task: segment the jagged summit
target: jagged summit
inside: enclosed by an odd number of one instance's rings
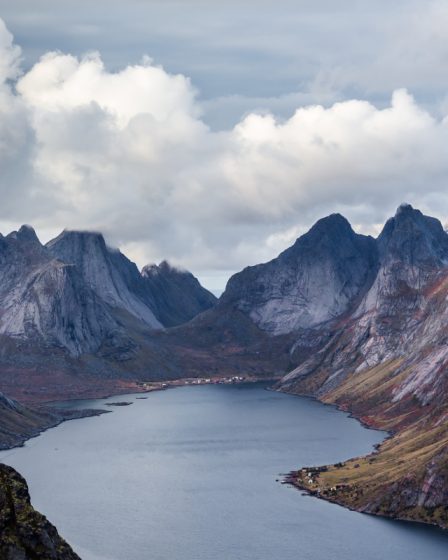
[[[348,220],[339,214],[333,214],[320,220],[292,246],[268,263],[247,268],[230,279],[221,300],[223,304],[231,305],[248,314],[259,327],[273,334],[283,334],[302,328],[307,328],[332,319],[347,311],[354,302],[371,285],[377,266],[377,250],[373,238],[357,234],[353,230]]]
[[[273,334],[287,333],[302,328],[307,328],[341,316],[362,303],[363,310],[377,306],[382,297],[396,292],[398,284],[415,290],[424,285],[433,271],[445,267],[448,263],[448,235],[437,219],[426,216],[405,202],[388,221],[377,239],[355,233],[348,220],[339,214],[332,214],[318,221],[289,248],[268,263],[247,268],[230,279],[221,300],[223,305],[231,305],[249,315],[253,322],[263,329]]]
[[[435,218],[426,216],[419,210],[414,208],[409,204],[401,204],[397,210],[395,216],[387,221],[377,241],[380,257],[383,261],[397,260],[413,266],[438,267],[448,263],[448,235],[444,230],[440,221]]]
[[[157,268],[158,282],[151,282],[145,274],[141,274],[136,265],[118,250],[109,247],[101,233],[93,231],[66,230],[45,245],[41,244],[33,228],[23,225],[19,230],[0,238],[0,335],[17,340],[30,342],[37,347],[44,345],[54,348],[63,348],[73,356],[98,353],[106,345],[108,355],[119,355],[121,360],[127,359],[140,345],[142,331],[158,330],[185,322],[214,304],[215,298],[200,286],[199,282],[189,273],[178,270],[163,261]]]
[[[94,291],[97,296],[113,307],[125,310],[153,328],[162,328],[162,325],[155,316],[150,304],[145,296],[140,275],[136,265],[130,261],[120,251],[110,249],[106,244],[103,235],[97,232],[75,231],[64,231],[56,238],[45,245],[52,256],[66,263],[75,265],[87,285]]]
[[[49,241],[46,245],[49,249],[55,246],[59,246],[63,243],[73,251],[80,246],[84,247],[89,244],[97,244],[102,248],[106,248],[106,243],[103,234],[97,231],[64,229],[57,237]]]
[[[159,264],[153,263],[146,265],[142,268],[142,276],[149,276],[153,275],[170,273],[179,274],[191,274],[189,272],[171,264],[168,260],[162,260]]]
[[[344,216],[339,213],[334,213],[318,220],[311,228],[308,233],[308,235],[317,234],[334,233],[338,232],[339,233],[354,234],[352,227],[350,223]]]
[[[39,243],[40,245],[40,242],[36,233],[33,227],[29,225],[22,225],[20,229],[16,233],[16,238],[27,242]]]
[[[168,327],[175,326],[190,320],[200,313],[216,305],[217,298],[207,290],[201,286],[198,280],[189,272],[173,266],[166,259],[158,265],[152,264],[145,266],[142,270],[142,275],[147,289],[152,295],[152,300],[156,315],[163,324]]]
[[[6,236],[6,239],[11,239],[16,240],[20,242],[32,243],[36,244],[41,245],[41,244],[33,227],[29,225],[22,225],[18,231],[13,231]]]
[[[308,259],[321,258],[325,252],[330,258],[334,255],[341,255],[347,249],[358,243],[363,244],[372,245],[372,238],[355,233],[351,225],[347,219],[339,213],[335,213],[321,219],[314,224],[307,233],[298,238],[292,246],[281,253],[278,258],[284,260],[301,258],[308,252]]]
[[[415,211],[412,205],[408,203],[404,202],[398,206],[398,207],[396,211],[395,216],[396,217],[402,214],[411,213]]]

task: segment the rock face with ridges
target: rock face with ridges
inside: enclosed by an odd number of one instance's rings
[[[411,267],[430,270],[448,265],[448,237],[439,220],[424,215],[418,210],[407,204],[403,204],[398,208],[394,217],[389,219],[383,229],[378,239],[379,252],[383,266],[397,260]]]
[[[40,243],[31,227],[25,225],[20,230],[0,239],[0,273],[2,280],[0,288],[0,334],[13,338],[31,340],[41,344],[66,348],[73,355],[99,350],[103,336],[120,328],[117,321],[113,318],[108,308],[83,281],[76,268],[54,258]]]
[[[375,276],[377,268],[377,250],[375,242],[371,237],[355,234],[347,220],[337,213],[317,222],[309,232],[297,240],[295,244],[269,263],[247,268],[231,278],[221,299],[222,304],[233,305],[248,315],[262,329],[274,335],[285,334],[301,328],[308,328],[336,318],[349,310],[360,296],[369,288]]]
[[[73,356],[97,351],[104,337],[109,333],[119,328],[109,311],[80,280],[79,276],[74,268],[57,261],[50,261],[38,267],[31,272],[23,283],[14,290],[12,298],[6,303],[0,329],[0,333],[10,336],[37,340],[42,339],[48,344],[65,347]]]
[[[98,233],[74,231],[64,231],[55,239],[49,242],[46,247],[52,256],[65,263],[74,265],[85,283],[97,296],[112,307],[122,309],[127,311],[152,328],[163,328],[162,324],[156,318],[150,306],[150,296],[145,293],[145,288],[140,274],[135,264],[128,260],[120,251],[111,249],[106,244],[102,235]]]
[[[311,359],[302,364],[285,378],[285,384],[306,377],[312,372],[326,370],[331,373],[319,388],[320,395],[332,389],[351,372],[359,372],[388,361],[404,357],[406,363],[415,362],[415,368],[426,372],[424,376],[419,376],[420,382],[424,384],[423,377],[429,379],[443,365],[448,354],[443,342],[445,338],[445,325],[448,318],[448,310],[442,296],[448,272],[448,238],[439,221],[425,216],[407,205],[399,207],[396,216],[388,221],[378,239],[379,267],[375,279],[357,307],[340,328],[336,329],[335,334],[329,345]],[[403,383],[410,384],[411,377]]]
[[[147,290],[151,294],[156,316],[162,324],[168,327],[176,326],[191,320],[200,313],[213,307],[218,299],[211,293],[200,285],[199,281],[189,272],[171,266],[166,260],[158,265],[148,265],[142,269],[142,274]]]

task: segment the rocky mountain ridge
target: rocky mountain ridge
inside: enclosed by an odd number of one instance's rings
[[[118,250],[113,250],[106,245],[104,238],[100,233],[80,231],[63,231],[59,236],[45,245],[46,249],[57,260],[75,267],[83,282],[94,292],[95,296],[112,308],[123,309],[152,328],[163,328],[162,324],[156,317],[151,307],[151,294],[144,289],[141,275],[136,265],[128,259]]]
[[[231,304],[249,315],[253,322],[262,329],[274,335],[289,333],[299,329],[310,328],[333,319],[348,311],[353,304],[369,287],[375,277],[378,259],[378,251],[375,241],[372,237],[356,234],[346,219],[337,213],[320,220],[290,248],[268,263],[247,268],[231,278],[221,299],[222,303]]]
[[[244,371],[286,372],[277,386],[279,390],[316,397],[351,412],[369,426],[387,430],[394,434],[371,456],[324,468],[309,488],[300,472],[291,478],[299,487],[352,508],[372,513],[448,526],[448,482],[446,477],[448,457],[448,235],[438,221],[404,203],[386,223],[378,239],[356,235],[343,217],[334,215],[320,221],[290,248],[270,262],[245,269],[231,278],[223,295],[214,309],[197,317],[190,323],[165,334],[173,347],[181,343],[185,354],[185,371],[192,375],[206,363],[208,371],[214,367],[209,354],[219,355],[219,368],[235,367],[234,357]],[[202,349],[202,361],[194,363],[190,358],[194,350],[197,356]]]
[[[341,319],[328,343],[284,377],[280,384],[281,391],[312,395],[351,411],[369,425],[391,431],[395,434],[371,456],[324,469],[310,486],[300,473],[293,479],[299,486],[328,499],[366,512],[428,522],[448,527],[448,481],[446,476],[448,461],[448,290],[448,235],[437,220],[425,216],[408,205],[403,205],[386,224],[378,240],[379,267],[374,281],[352,313]]]
[[[117,346],[129,346],[129,339],[133,338],[131,323],[135,324],[134,329],[161,329],[165,327],[159,308],[164,305],[170,305],[179,310],[176,316],[170,317],[170,326],[191,318],[197,313],[214,305],[216,299],[196,281],[192,275],[188,276],[191,286],[184,286],[184,293],[178,294],[174,291],[166,294],[156,285],[147,281],[147,275],[142,275],[134,264],[119,251],[108,247],[101,233],[66,231],[45,246],[40,243],[33,229],[24,225],[20,230],[0,239],[0,335],[14,340],[34,342],[38,345],[65,349],[72,356],[97,353],[104,344],[111,340]],[[165,267],[161,272],[160,277],[168,276],[171,282],[183,282],[186,274],[172,267],[165,273]]]
[[[190,272],[173,267],[167,261],[163,261],[158,265],[154,264],[145,266],[141,273],[147,290],[153,295],[152,304],[156,315],[165,327],[174,327],[189,321],[202,312],[213,307],[218,299],[210,292],[204,289],[197,280]]]

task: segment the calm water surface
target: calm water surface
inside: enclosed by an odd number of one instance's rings
[[[65,423],[28,442],[24,448],[0,453],[0,460],[17,468],[28,480],[34,505],[53,522],[84,560],[344,560],[361,558],[365,560],[446,560],[448,556],[448,535],[435,529],[365,516],[307,496],[276,481],[280,474],[301,466],[334,462],[368,452],[383,437],[380,433],[362,428],[359,423],[334,409],[311,400],[265,391],[263,385],[187,387],[149,394],[146,400],[137,399],[136,395],[84,402],[78,405],[102,408],[107,401],[131,400],[132,406],[111,408],[114,413]]]

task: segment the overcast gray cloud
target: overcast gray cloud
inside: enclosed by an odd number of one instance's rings
[[[245,111],[268,107],[285,117],[291,115],[295,107],[289,102],[293,96],[327,103],[346,98],[359,97],[384,105],[394,89],[405,87],[411,90],[418,100],[436,110],[446,97],[446,83],[448,6],[446,0],[343,0],[213,0],[95,0],[66,0],[62,3],[55,0],[0,0],[0,12],[23,49],[26,67],[36,62],[45,51],[59,50],[80,56],[90,50],[99,50],[108,68],[115,71],[139,60],[146,53],[172,73],[182,73],[190,77],[200,91],[201,99],[212,102],[205,105],[205,119],[214,125],[228,128],[240,119]],[[284,102],[273,102],[281,97]]]
[[[233,71],[217,60],[215,71],[234,80],[227,88],[201,91],[207,57],[184,61],[187,71],[179,72],[182,60],[167,48],[168,68],[162,67],[160,57],[153,60],[143,57],[148,51],[143,43],[138,58],[119,65],[104,62],[102,52],[76,56],[79,45],[93,45],[105,30],[97,26],[94,10],[88,27],[76,30],[78,47],[71,49],[63,37],[58,52],[39,52],[40,58],[19,62],[19,51],[6,27],[0,26],[0,142],[1,192],[0,227],[4,231],[29,221],[45,239],[64,227],[100,229],[140,264],[167,258],[198,273],[212,287],[219,287],[230,272],[277,255],[320,216],[339,210],[351,220],[359,231],[376,232],[380,224],[404,199],[444,220],[447,211],[448,129],[444,115],[445,77],[440,73],[447,57],[442,33],[448,14],[441,3],[433,3],[422,13],[418,2],[405,15],[399,2],[391,14],[407,26],[406,33],[387,25],[371,33],[386,40],[377,47],[348,35],[337,58],[331,42],[355,21],[377,17],[377,8],[367,13],[364,2],[351,2],[351,11],[334,9],[334,4],[303,4],[296,21],[308,21],[311,29],[320,29],[322,44],[308,32],[302,40],[302,92],[264,88],[259,95],[239,78],[253,57],[286,59],[286,69],[267,66],[271,80],[291,75],[294,45],[293,34],[281,41],[273,27],[270,44],[253,30],[243,35],[244,17],[233,29],[233,51],[242,56]],[[173,38],[185,36],[185,60],[199,42],[208,40],[213,49],[225,49],[228,42],[211,25],[210,13],[199,22],[205,33],[200,37],[175,20],[162,33]],[[9,11],[15,28],[46,29],[54,15],[41,3],[40,21],[34,9]],[[78,20],[60,15],[61,27],[82,24]],[[407,43],[409,28],[425,52]],[[244,13],[249,18],[253,4],[243,1]],[[200,2],[190,2],[194,14],[199,15]],[[146,2],[134,2],[136,10],[149,8]],[[278,15],[288,31],[287,14]],[[370,64],[360,64],[361,57],[370,57]],[[104,45],[108,58],[113,57],[110,46]],[[393,73],[394,65],[401,73],[403,81]],[[263,10],[273,9],[273,3],[265,2]],[[387,59],[386,45],[395,45]],[[92,38],[83,43],[82,34]],[[123,25],[130,25],[131,13]],[[337,20],[330,26],[330,15]]]

